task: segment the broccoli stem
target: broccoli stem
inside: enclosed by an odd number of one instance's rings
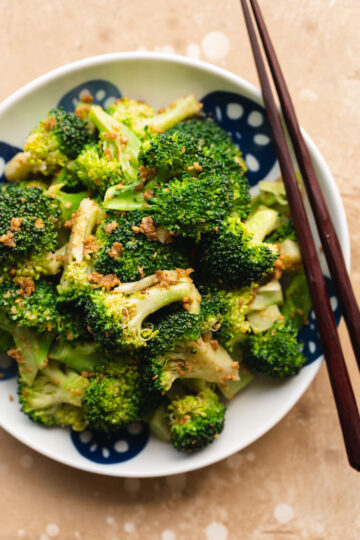
[[[56,391],[50,396],[48,404],[43,404],[42,407],[50,406],[56,403],[67,403],[75,406],[80,407],[84,392],[89,383],[88,379],[80,375],[74,371],[62,371],[58,366],[52,363],[43,369],[43,374],[56,386]]]
[[[161,441],[169,443],[171,440],[171,432],[168,418],[167,409],[168,404],[161,404],[155,411],[149,421],[149,426],[154,435]]]
[[[144,198],[144,194],[145,190],[150,190],[156,185],[156,180],[154,179],[148,183],[144,189],[136,191],[136,185],[127,185],[120,189],[116,186],[112,186],[106,191],[103,204],[104,208],[108,209],[124,211],[143,210],[149,207]]]
[[[48,353],[52,342],[54,338],[54,333],[48,332],[37,334],[34,330],[27,328],[9,324],[9,325],[4,324],[3,329],[8,329],[11,333],[13,337],[18,355],[17,359],[19,372],[22,378],[27,385],[30,385],[34,382],[37,372],[45,367],[48,361]],[[0,321],[0,325],[2,325],[2,321]]]
[[[157,114],[154,117],[142,119],[143,128],[148,126],[152,132],[159,133],[167,130],[189,117],[196,115],[201,111],[202,105],[193,94],[192,94],[176,100],[171,104],[162,112]]]
[[[264,206],[260,206],[248,219],[246,222],[246,226],[248,230],[252,235],[255,242],[258,243],[262,242],[265,237],[273,231],[276,227],[278,223],[278,214],[274,209],[268,208]]]
[[[60,270],[63,267],[66,250],[66,245],[65,245],[53,252],[46,253],[46,256],[42,262],[40,270],[42,274],[43,273],[47,275],[56,275]]]
[[[188,376],[192,378],[199,378],[203,379],[207,382],[219,383],[222,377],[222,372],[226,374],[225,378],[227,379],[227,374],[232,373],[233,380],[238,380],[238,374],[234,372],[235,363],[225,348],[219,345],[215,349],[210,342],[206,342],[203,338],[199,338],[196,342],[189,343],[185,349],[185,356],[186,360],[185,365],[189,370]],[[175,349],[174,354],[174,358],[179,354],[179,360],[184,357],[184,352],[180,346],[179,352]]]
[[[55,183],[49,187],[45,194],[51,197],[55,197],[59,204],[62,216],[62,219],[64,222],[70,219],[72,215],[79,207],[82,200],[88,197],[88,192],[84,191],[76,193],[68,193],[61,191],[65,184],[61,183]]]
[[[132,305],[135,309],[136,315],[131,318],[126,328],[126,333],[133,335],[144,335],[144,329],[142,329],[142,324],[149,315],[172,303],[181,301],[186,297],[193,300],[188,311],[194,314],[198,314],[200,310],[200,298],[192,282],[187,279],[171,286],[167,288],[157,286],[149,288],[132,301]]]
[[[69,343],[57,342],[52,347],[49,354],[50,358],[58,361],[72,368],[79,373],[92,371],[99,362],[99,352],[94,349],[94,343],[77,343],[74,345]]]
[[[306,278],[304,273],[297,274],[299,275],[294,276],[289,285],[285,291],[285,301],[281,311],[286,320],[291,320],[294,327],[299,331],[307,319],[312,305],[312,301],[309,292]]]
[[[88,198],[82,200],[79,207],[74,225],[73,224],[72,232],[67,247],[65,258],[65,266],[69,264],[73,261],[80,263],[82,262],[84,253],[84,241],[91,233],[99,219],[100,209],[99,205],[93,200]]]
[[[11,160],[6,163],[5,170],[5,175],[7,179],[11,182],[19,182],[27,177],[31,173],[33,168],[32,159],[30,152],[18,152]]]
[[[118,160],[121,164],[124,175],[129,182],[133,182],[137,179],[138,173],[138,155],[140,148],[140,142],[136,135],[124,124],[116,120],[108,114],[99,106],[91,106],[89,114],[89,119],[104,136],[103,140],[106,148],[111,152],[112,158]],[[111,138],[106,137],[107,134],[111,134]]]

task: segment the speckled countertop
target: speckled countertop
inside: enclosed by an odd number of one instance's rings
[[[347,464],[326,371],[323,366],[313,384],[294,408],[273,430],[242,452],[202,471],[156,480],[114,479],[92,475],[67,468],[31,451],[0,430],[0,539],[59,540],[156,540],[293,540],[298,539],[355,540],[360,538],[360,477]],[[116,51],[145,50],[170,52],[207,60],[232,71],[257,84],[256,75],[238,0],[135,0],[131,2],[123,0],[0,0],[0,100],[42,73],[68,62],[92,55]],[[360,1],[354,0],[260,0],[296,105],[302,124],[316,142],[333,172],[344,202],[351,234],[353,282],[360,298],[360,242],[359,223],[360,201],[360,38]],[[359,390],[360,378],[355,367],[344,327],[341,331],[350,370]]]

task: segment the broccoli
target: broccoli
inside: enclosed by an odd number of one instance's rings
[[[273,271],[274,263],[278,255],[273,247],[262,242],[266,235],[270,233],[277,224],[277,212],[265,207],[261,207],[243,224],[237,215],[232,215],[226,218],[224,223],[215,230],[203,236],[200,246],[201,250],[200,261],[200,271],[209,277],[224,283],[241,287],[249,285],[253,282],[259,280]]]
[[[66,178],[70,178],[71,183],[81,182],[84,185],[93,193],[103,195],[108,188],[113,185],[118,184],[124,180],[120,163],[108,153],[105,152],[106,146],[101,142],[93,145],[87,144],[78,157],[67,169],[67,174]],[[66,180],[67,184],[70,181]]]
[[[238,289],[234,287],[221,285],[217,283],[201,285],[199,289],[202,296],[202,303],[208,303],[217,314],[216,337],[229,353],[233,352],[235,346],[243,341],[251,330],[251,326],[249,322],[248,317],[254,312],[259,312],[264,310],[268,306],[283,303],[283,297],[280,282],[274,279],[262,286],[254,282],[251,286]]]
[[[21,377],[19,388],[19,394],[23,412],[29,416],[33,421],[42,423],[48,426],[63,425],[70,425],[74,430],[81,431],[88,425],[93,428],[102,431],[108,431],[123,427],[141,418],[147,411],[148,402],[146,393],[143,389],[140,369],[135,361],[125,362],[118,360],[96,367],[95,373],[86,377],[79,374],[74,370],[52,360],[37,376],[31,387]]]
[[[106,199],[111,196],[110,190],[106,193],[104,206],[117,209],[128,210],[138,208],[148,212],[154,220],[157,225],[164,227],[173,234],[179,234],[198,239],[203,232],[210,231],[219,226],[224,218],[231,210],[233,206],[233,193],[230,186],[228,177],[221,175],[201,173],[196,177],[184,173],[181,177],[170,180],[167,184],[162,186],[155,185],[145,202],[142,192],[132,192],[121,190],[114,198]],[[131,193],[135,195],[127,199]]]
[[[143,142],[138,155],[139,170],[138,177],[133,184],[125,183],[112,186],[106,191],[104,203],[105,208],[117,210],[131,210],[140,209],[146,206],[146,202],[155,186],[160,186],[173,177],[187,173],[196,176],[205,166],[212,173],[215,169],[215,164],[199,150],[198,142],[190,136],[180,136],[176,133],[169,135],[165,133],[153,137]]]
[[[154,109],[144,102],[123,98],[119,100],[113,105],[109,107],[108,112],[117,120],[129,126],[134,133],[141,139],[145,137],[149,134],[154,134],[164,132],[185,119],[195,115],[201,111],[202,105],[194,95],[188,95],[176,100],[167,107],[163,108],[154,115]]]
[[[171,435],[171,443],[179,451],[190,453],[202,449],[216,439],[223,430],[224,426],[226,406],[222,404],[217,395],[211,388],[207,388],[196,395],[188,395],[172,401],[168,407],[169,424]]]
[[[16,348],[7,352],[17,360],[20,374],[27,384],[32,384],[38,370],[44,368],[47,364],[48,353],[59,323],[59,317],[56,305],[57,301],[55,287],[50,283],[40,279],[35,285],[32,280],[25,278],[17,285],[12,282],[7,282],[0,285],[0,328],[12,335]]]
[[[132,423],[143,418],[149,411],[156,402],[156,397],[148,395],[144,387],[141,370],[137,361],[135,360],[125,362],[120,359],[106,364],[102,371],[96,370],[100,375],[91,380],[82,399],[82,406],[85,416],[91,427],[100,431],[107,431],[120,428]]]
[[[62,267],[65,251],[65,246],[60,244],[59,229],[63,220],[68,219],[72,211],[76,209],[85,194],[68,194],[61,191],[61,185],[50,187],[46,192],[36,186],[25,187],[17,184],[8,184],[1,188],[0,193],[0,262],[2,263],[1,280],[8,279],[12,277],[28,277],[36,280],[42,275],[53,275],[58,273]]]
[[[49,358],[57,361],[73,369],[79,373],[87,372],[91,372],[99,361],[100,362],[103,354],[95,345],[90,336],[88,341],[76,341],[71,342],[67,341],[55,341],[52,346],[49,352]]]
[[[279,227],[272,232],[271,234],[266,237],[265,241],[271,243],[278,243],[282,242],[287,239],[289,239],[295,242],[297,241],[296,233],[293,224],[290,220],[286,220],[281,223]]]
[[[94,262],[96,271],[102,274],[115,274],[123,282],[137,281],[143,277],[153,274],[158,270],[173,270],[177,268],[187,268],[191,266],[187,247],[180,239],[172,238],[169,234],[156,228],[151,217],[140,211],[133,211],[121,216],[108,217],[97,229],[95,237],[95,247]]]
[[[82,149],[84,145],[88,142],[90,137],[85,125],[74,113],[67,112],[60,108],[51,110],[43,121],[31,131],[25,143],[24,151],[16,155],[6,164],[5,171],[6,177],[11,181],[18,181],[24,179],[31,173],[40,173],[46,176],[51,175],[61,168],[65,166],[71,159],[75,159]]]
[[[248,308],[256,293],[257,284],[250,287],[245,287],[241,289],[237,289],[229,287],[220,287],[218,283],[210,286],[206,286],[204,290],[200,287],[203,302],[211,302],[217,304],[219,314],[218,318],[219,326],[216,331],[216,338],[223,347],[231,354],[235,345],[238,341],[243,339],[246,334],[250,330],[249,325],[245,318]]]
[[[112,116],[118,121],[123,123],[126,125],[140,137],[143,133],[143,123],[149,121],[155,114],[154,108],[144,101],[123,97],[118,99],[106,109],[106,112]]]
[[[11,263],[16,257],[25,257],[31,253],[35,254],[52,251],[57,245],[57,237],[60,214],[57,204],[50,198],[44,195],[41,189],[37,187],[25,188],[9,184],[2,187],[0,191],[0,261],[3,263],[7,262]]]
[[[44,194],[50,198],[55,200],[59,207],[61,214],[61,219],[64,224],[71,218],[73,213],[78,209],[82,200],[88,197],[88,191],[74,192],[67,192],[63,190],[67,186],[64,183],[56,182],[47,189]]]
[[[70,369],[62,367],[52,360],[36,377],[31,386],[22,375],[19,379],[18,393],[21,406],[21,410],[32,420],[50,427],[59,425],[64,426],[70,425],[75,431],[82,431],[87,425],[81,406],[82,395],[89,384],[89,380]]]
[[[303,324],[307,322],[309,312],[312,306],[312,302],[309,291],[305,274],[301,272],[293,277],[285,291],[285,301],[282,310],[282,314],[287,320],[291,320],[292,324],[296,329],[300,330]]]
[[[77,299],[85,291],[91,287],[88,277],[94,270],[87,254],[86,245],[86,241],[92,238],[91,234],[94,228],[104,217],[98,204],[93,200],[87,198],[82,200],[78,209],[72,219],[72,231],[66,249],[64,261],[64,268],[58,288],[58,291],[62,299],[73,300]]]
[[[138,155],[141,143],[137,136],[123,123],[116,120],[108,114],[99,106],[93,105],[90,110],[89,119],[95,126],[99,132],[100,143],[109,161],[117,161],[120,165],[121,170],[123,177],[127,183],[131,183],[137,180],[138,174]]]
[[[281,215],[288,216],[290,215],[289,205],[287,200],[285,187],[283,181],[280,179],[274,182],[275,181],[262,180],[258,185],[260,192],[258,196],[253,199],[252,203],[252,207],[255,207],[259,205],[264,205],[272,208],[281,214]]]
[[[142,167],[144,167],[156,177],[157,182],[163,181],[180,174],[189,170],[196,174],[201,168],[199,161],[204,160],[206,156],[200,151],[198,141],[189,135],[183,136],[178,134],[177,132],[173,133],[166,132],[166,133],[153,136],[152,138],[144,141],[140,149],[138,159]]]
[[[156,224],[163,226],[173,234],[179,234],[198,240],[204,232],[211,231],[218,227],[227,214],[231,211],[233,204],[233,196],[227,176],[213,175],[208,176],[202,172],[197,179],[189,175],[184,175],[179,179],[175,179],[169,182],[166,187],[154,188],[152,197],[148,199],[149,208]]]
[[[145,352],[144,373],[149,382],[149,386],[163,392],[167,392],[171,387],[174,381],[179,378],[198,378],[210,382],[223,382],[237,379],[238,363],[233,361],[224,348],[211,336],[209,318],[202,313],[198,315],[184,312],[169,314],[161,320],[156,329],[157,334],[149,344],[148,348]]]
[[[233,142],[227,132],[223,129],[210,118],[193,118],[177,124],[167,134],[172,134],[176,133],[180,137],[191,137],[197,141],[199,154],[204,154],[212,158],[205,163],[201,158],[198,162],[206,169],[210,166],[211,170],[215,169],[218,173],[222,172],[229,176],[232,189],[234,192],[234,210],[242,220],[246,219],[250,210],[250,196],[249,185],[245,175],[246,166],[239,149]]]
[[[226,202],[226,209],[228,213],[233,209],[239,214],[242,219],[249,214],[249,187],[240,167],[235,161],[226,154],[223,162],[206,153],[199,146],[199,141],[188,133],[182,134],[175,131],[155,136],[143,143],[138,156],[141,172],[139,178],[143,181],[132,184],[111,186],[106,192],[104,203],[105,208],[127,211],[137,209],[146,209],[161,223],[165,215],[171,226],[171,220],[168,216],[169,197],[173,195],[179,209],[175,216],[179,213],[187,217],[189,213],[189,204],[185,202],[194,197],[201,200],[205,196],[205,201],[200,208],[202,212],[201,219],[209,219],[206,215],[206,203],[219,204],[219,200],[223,197]],[[214,183],[220,185],[220,181],[224,186],[216,195],[214,201],[207,187]],[[235,173],[243,179],[241,184],[234,180]],[[174,228],[179,230],[184,224],[176,222]],[[198,185],[196,179],[200,180]]]
[[[297,340],[297,329],[293,326],[291,322],[283,319],[275,322],[267,331],[249,335],[243,346],[243,355],[244,363],[252,370],[264,373],[270,377],[282,379],[297,374],[302,366],[306,363],[306,359],[302,354],[300,350],[300,345]]]
[[[84,300],[84,305],[86,320],[91,332],[94,336],[95,341],[110,349],[118,348],[135,349],[145,346],[149,340],[153,339],[157,333],[153,328],[152,324],[146,321],[148,316],[166,306],[175,302],[182,302],[185,309],[192,313],[199,312],[200,296],[192,281],[188,276],[189,271],[183,270],[175,271],[159,271],[154,275],[136,282],[121,284],[110,292],[99,289],[93,289]]]

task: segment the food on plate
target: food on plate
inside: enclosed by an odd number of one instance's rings
[[[251,197],[242,152],[216,122],[202,113],[202,104],[191,94],[156,112],[148,103],[123,97],[106,109],[93,104],[89,95],[71,113],[59,108],[50,110],[26,138],[24,149],[5,165],[8,182],[0,187],[0,350],[17,360],[19,397],[23,412],[32,420],[47,426],[67,426],[79,431],[88,428],[107,433],[140,420],[148,422],[154,434],[180,451],[190,453],[205,447],[219,436],[224,427],[226,406],[258,373],[281,380],[297,374],[306,361],[296,335],[306,320],[311,306],[299,250],[282,182],[261,181],[257,196]]]

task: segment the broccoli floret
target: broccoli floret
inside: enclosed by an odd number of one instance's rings
[[[207,284],[199,287],[202,297],[202,301],[217,309],[216,339],[226,348],[228,352],[233,353],[237,345],[242,343],[246,338],[251,329],[249,318],[253,312],[262,312],[269,306],[277,305],[283,303],[283,296],[280,282],[275,279],[260,287],[256,282],[250,286],[239,289],[232,287],[216,284]]]
[[[18,392],[21,405],[21,410],[35,422],[41,423],[49,427],[60,425],[61,426],[70,426],[76,431],[82,431],[88,425],[81,407],[82,396],[89,384],[88,379],[80,375],[73,370],[60,366],[56,362],[52,361],[37,375],[31,386],[22,375],[19,379],[19,385]]]
[[[37,187],[25,188],[9,184],[2,187],[0,191],[0,262],[11,264],[16,257],[22,258],[29,255],[52,251],[57,245],[58,226],[60,215],[58,205],[50,198],[44,195],[41,189]]]
[[[151,409],[150,399],[144,388],[141,371],[136,360],[124,362],[119,360],[108,363],[101,371],[100,376],[91,379],[82,400],[82,406],[85,416],[91,427],[100,431],[108,431],[112,429],[117,429],[125,426],[143,418],[148,412],[149,406]]]
[[[134,211],[122,216],[109,217],[97,229],[95,238],[97,250],[94,255],[96,271],[102,274],[115,274],[123,282],[136,281],[146,276],[153,274],[158,270],[173,270],[177,268],[187,268],[191,267],[187,246],[179,239],[173,239],[163,231],[157,230],[151,217],[142,212]]]
[[[199,239],[204,232],[210,231],[219,226],[224,218],[231,211],[233,204],[233,195],[227,176],[215,175],[208,176],[202,173],[196,178],[189,175],[184,175],[179,179],[172,180],[164,187],[154,188],[153,195],[148,201],[149,208],[156,223],[164,227],[172,233]]]
[[[105,194],[104,207],[110,209],[126,211],[140,209],[147,206],[147,200],[156,186],[160,186],[173,177],[187,173],[196,176],[202,169],[201,163],[212,161],[200,152],[197,141],[189,136],[179,137],[177,133],[171,135],[165,134],[156,135],[150,139],[144,141],[140,149],[138,157],[139,167],[138,177],[133,184],[117,185],[109,188]]]
[[[136,361],[127,362],[117,361],[109,362],[105,365],[96,366],[94,375],[87,377],[79,374],[73,369],[64,366],[52,360],[40,373],[36,378],[32,386],[27,385],[21,377],[20,382],[19,392],[22,411],[34,421],[42,423],[48,426],[63,425],[69,425],[75,430],[81,431],[88,425],[100,431],[107,431],[120,428],[139,419],[147,412],[148,402],[148,396],[143,390],[141,372]]]
[[[99,106],[91,106],[89,116],[89,120],[95,125],[99,132],[100,143],[106,156],[110,161],[114,160],[119,163],[124,180],[128,183],[132,183],[136,181],[138,176],[138,155],[141,143],[133,131],[128,128],[125,124],[116,120],[108,114]]]
[[[141,139],[148,133],[152,134],[161,133],[171,128],[180,122],[199,113],[202,108],[202,104],[197,100],[195,96],[191,94],[183,97],[176,100],[166,107],[160,110],[157,114],[150,116],[150,108],[142,106],[143,115],[138,114],[131,119],[131,128]],[[118,106],[121,108],[121,101]],[[139,106],[137,106],[137,110],[139,110]],[[113,114],[116,118],[116,113]],[[127,123],[125,119],[123,121]]]
[[[250,335],[244,344],[243,349],[243,355],[244,363],[252,370],[264,373],[270,377],[282,379],[291,376],[296,375],[307,360],[300,351],[300,345],[297,340],[297,330],[290,321],[281,320],[276,322],[266,331]]]
[[[12,277],[28,277],[32,279],[37,279],[42,275],[56,275],[62,267],[65,248],[60,242],[59,229],[62,221],[68,218],[71,210],[75,210],[84,194],[66,194],[61,191],[61,186],[52,186],[49,190],[45,191],[34,185],[27,187],[21,185],[7,184],[0,191],[0,261],[2,265],[0,281],[6,280]]]
[[[159,271],[153,276],[149,276],[137,282],[127,283],[120,285],[110,292],[98,289],[88,294],[84,302],[86,321],[94,337],[95,341],[110,349],[119,348],[137,349],[144,346],[155,337],[157,332],[153,329],[153,325],[146,320],[149,316],[164,307],[175,302],[183,302],[185,308],[194,313],[199,312],[200,296],[192,281],[188,276],[188,272],[183,270],[174,271]]]
[[[238,363],[233,361],[224,348],[211,336],[208,313],[204,317],[203,313],[197,314],[182,312],[170,314],[162,319],[156,329],[157,335],[149,344],[149,348],[145,351],[144,374],[149,382],[149,386],[163,392],[168,391],[177,378],[198,378],[210,382],[221,382],[237,379]]]
[[[230,178],[231,186],[234,192],[234,211],[239,215],[242,220],[247,218],[250,210],[250,196],[249,185],[245,175],[246,166],[239,149],[233,142],[227,132],[223,129],[210,118],[193,118],[178,124],[168,132],[170,134],[177,133],[179,137],[184,137],[188,136],[195,139],[202,153],[212,158],[212,161],[207,161],[206,165],[200,160],[201,164],[207,169],[210,165],[211,170],[222,171]]]
[[[201,173],[197,178],[188,174],[184,174],[180,177],[168,181],[166,185],[154,185],[145,202],[144,191],[130,191],[126,189],[116,192],[112,188],[106,193],[104,207],[120,210],[142,209],[150,214],[157,225],[165,227],[171,233],[198,239],[203,232],[212,230],[220,224],[233,207],[233,194],[228,177],[223,175]]]
[[[13,357],[17,360],[20,374],[27,384],[31,384],[35,377],[38,370],[46,366],[48,353],[58,325],[58,312],[56,306],[56,294],[55,287],[50,283],[43,280],[37,281],[35,285],[32,281],[24,279],[18,286],[11,282],[0,284],[0,328],[11,334],[15,343],[15,349],[11,351]]]
[[[229,216],[217,230],[203,236],[201,244],[200,270],[209,277],[224,283],[241,287],[249,285],[253,282],[259,281],[262,277],[272,272],[274,263],[279,254],[271,246],[262,242],[266,235],[270,233],[277,224],[277,212],[265,207],[261,207],[243,224],[237,215]]]
[[[110,186],[120,183],[124,180],[121,166],[118,160],[111,153],[111,159],[109,154],[105,152],[106,146],[101,142],[95,145],[86,145],[78,157],[69,168],[69,173],[71,173],[71,178],[75,178],[83,184],[88,187],[91,192],[103,195]]]
[[[179,399],[172,401],[168,408],[169,423],[171,434],[171,443],[179,451],[190,453],[201,449],[214,441],[222,431],[224,427],[225,415],[226,407],[222,404],[217,395],[214,391],[208,388],[195,395],[188,395]]]
[[[124,123],[140,137],[143,133],[143,123],[149,121],[148,119],[152,118],[155,114],[154,108],[144,101],[123,97],[116,100],[114,104],[110,105],[106,110],[107,113],[113,116],[116,120]]]
[[[199,149],[199,143],[195,138],[189,135],[184,136],[180,135],[176,132],[171,134],[167,132],[163,134],[156,135],[150,139],[143,142],[139,154],[139,163],[149,171],[156,177],[157,182],[163,181],[188,171],[188,166],[195,175],[201,166],[198,162],[205,157]],[[194,160],[197,164],[194,168]]]
[[[89,139],[89,134],[84,123],[74,114],[59,108],[50,111],[44,120],[39,123],[31,132],[25,142],[24,152],[18,154],[7,163],[5,170],[5,174],[10,181],[16,181],[24,179],[31,173],[40,173],[44,175],[50,175],[66,165],[71,159],[75,159]]]
[[[218,317],[219,323],[219,327],[216,332],[216,337],[221,345],[225,347],[228,352],[232,353],[235,345],[239,340],[241,341],[250,329],[246,317],[249,305],[255,296],[257,286],[246,287],[239,289],[229,287],[225,288],[215,284],[215,285],[205,287],[205,292],[201,287],[202,300],[214,303],[218,306],[220,316]]]
[[[133,99],[123,98],[118,99],[114,104],[107,108],[107,112],[112,115],[115,119],[127,125],[139,138],[143,138],[149,134],[162,132],[171,128],[186,118],[190,117],[200,112],[202,106],[193,95],[189,95],[176,100],[167,107],[162,109],[156,114],[153,108],[145,102]]]
[[[266,237],[265,241],[271,243],[280,243],[287,239],[289,239],[295,242],[297,241],[296,233],[293,224],[290,220],[286,219],[287,220],[282,221],[279,227],[275,230],[268,236]]]

